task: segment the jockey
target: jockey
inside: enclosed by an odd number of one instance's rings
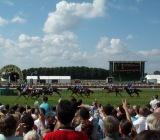
[[[24,87],[22,91],[25,92],[26,92],[28,88],[29,88],[27,84],[25,85],[24,86]]]
[[[109,90],[110,88],[112,90],[114,86],[112,85],[114,84],[110,84],[109,86]]]
[[[79,87],[79,91],[82,92],[84,91],[84,88],[81,84]]]
[[[52,90],[52,87],[49,83],[48,89],[51,93]]]
[[[134,89],[133,84],[131,83],[128,84],[128,89],[132,92]]]

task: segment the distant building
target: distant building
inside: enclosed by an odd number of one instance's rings
[[[160,84],[160,75],[147,75],[145,76],[146,80],[147,83],[156,84]]]
[[[139,81],[144,79],[145,67],[145,61],[109,61],[109,66],[110,76],[114,77],[115,80],[120,81]]]
[[[44,84],[64,84],[71,83],[71,76],[27,76],[27,83],[32,84],[36,84],[38,82]]]
[[[27,76],[26,80],[27,78],[27,83],[30,84],[37,84],[38,76]]]

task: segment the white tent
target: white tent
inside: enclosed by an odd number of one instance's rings
[[[45,80],[47,84],[48,83],[52,83],[53,80],[57,80],[58,83],[71,83],[71,76],[39,76],[40,81],[41,80]]]
[[[147,79],[147,83],[153,83],[160,84],[160,75],[146,75],[145,78]]]

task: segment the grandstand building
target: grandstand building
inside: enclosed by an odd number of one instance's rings
[[[110,76],[115,77],[113,78],[117,81],[142,81],[144,79],[145,69],[145,61],[109,61],[109,66]]]

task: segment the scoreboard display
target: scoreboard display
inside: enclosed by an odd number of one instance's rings
[[[125,81],[136,80],[140,80],[144,78],[145,62],[146,61],[109,61],[109,66],[110,76],[111,76],[120,81],[124,81],[127,80]]]
[[[117,72],[126,72],[129,71],[127,72],[132,71],[134,72],[135,70],[135,72],[138,71],[136,72],[140,71],[140,66],[141,68],[140,63],[114,63],[114,69],[113,67],[114,70],[112,71]]]

